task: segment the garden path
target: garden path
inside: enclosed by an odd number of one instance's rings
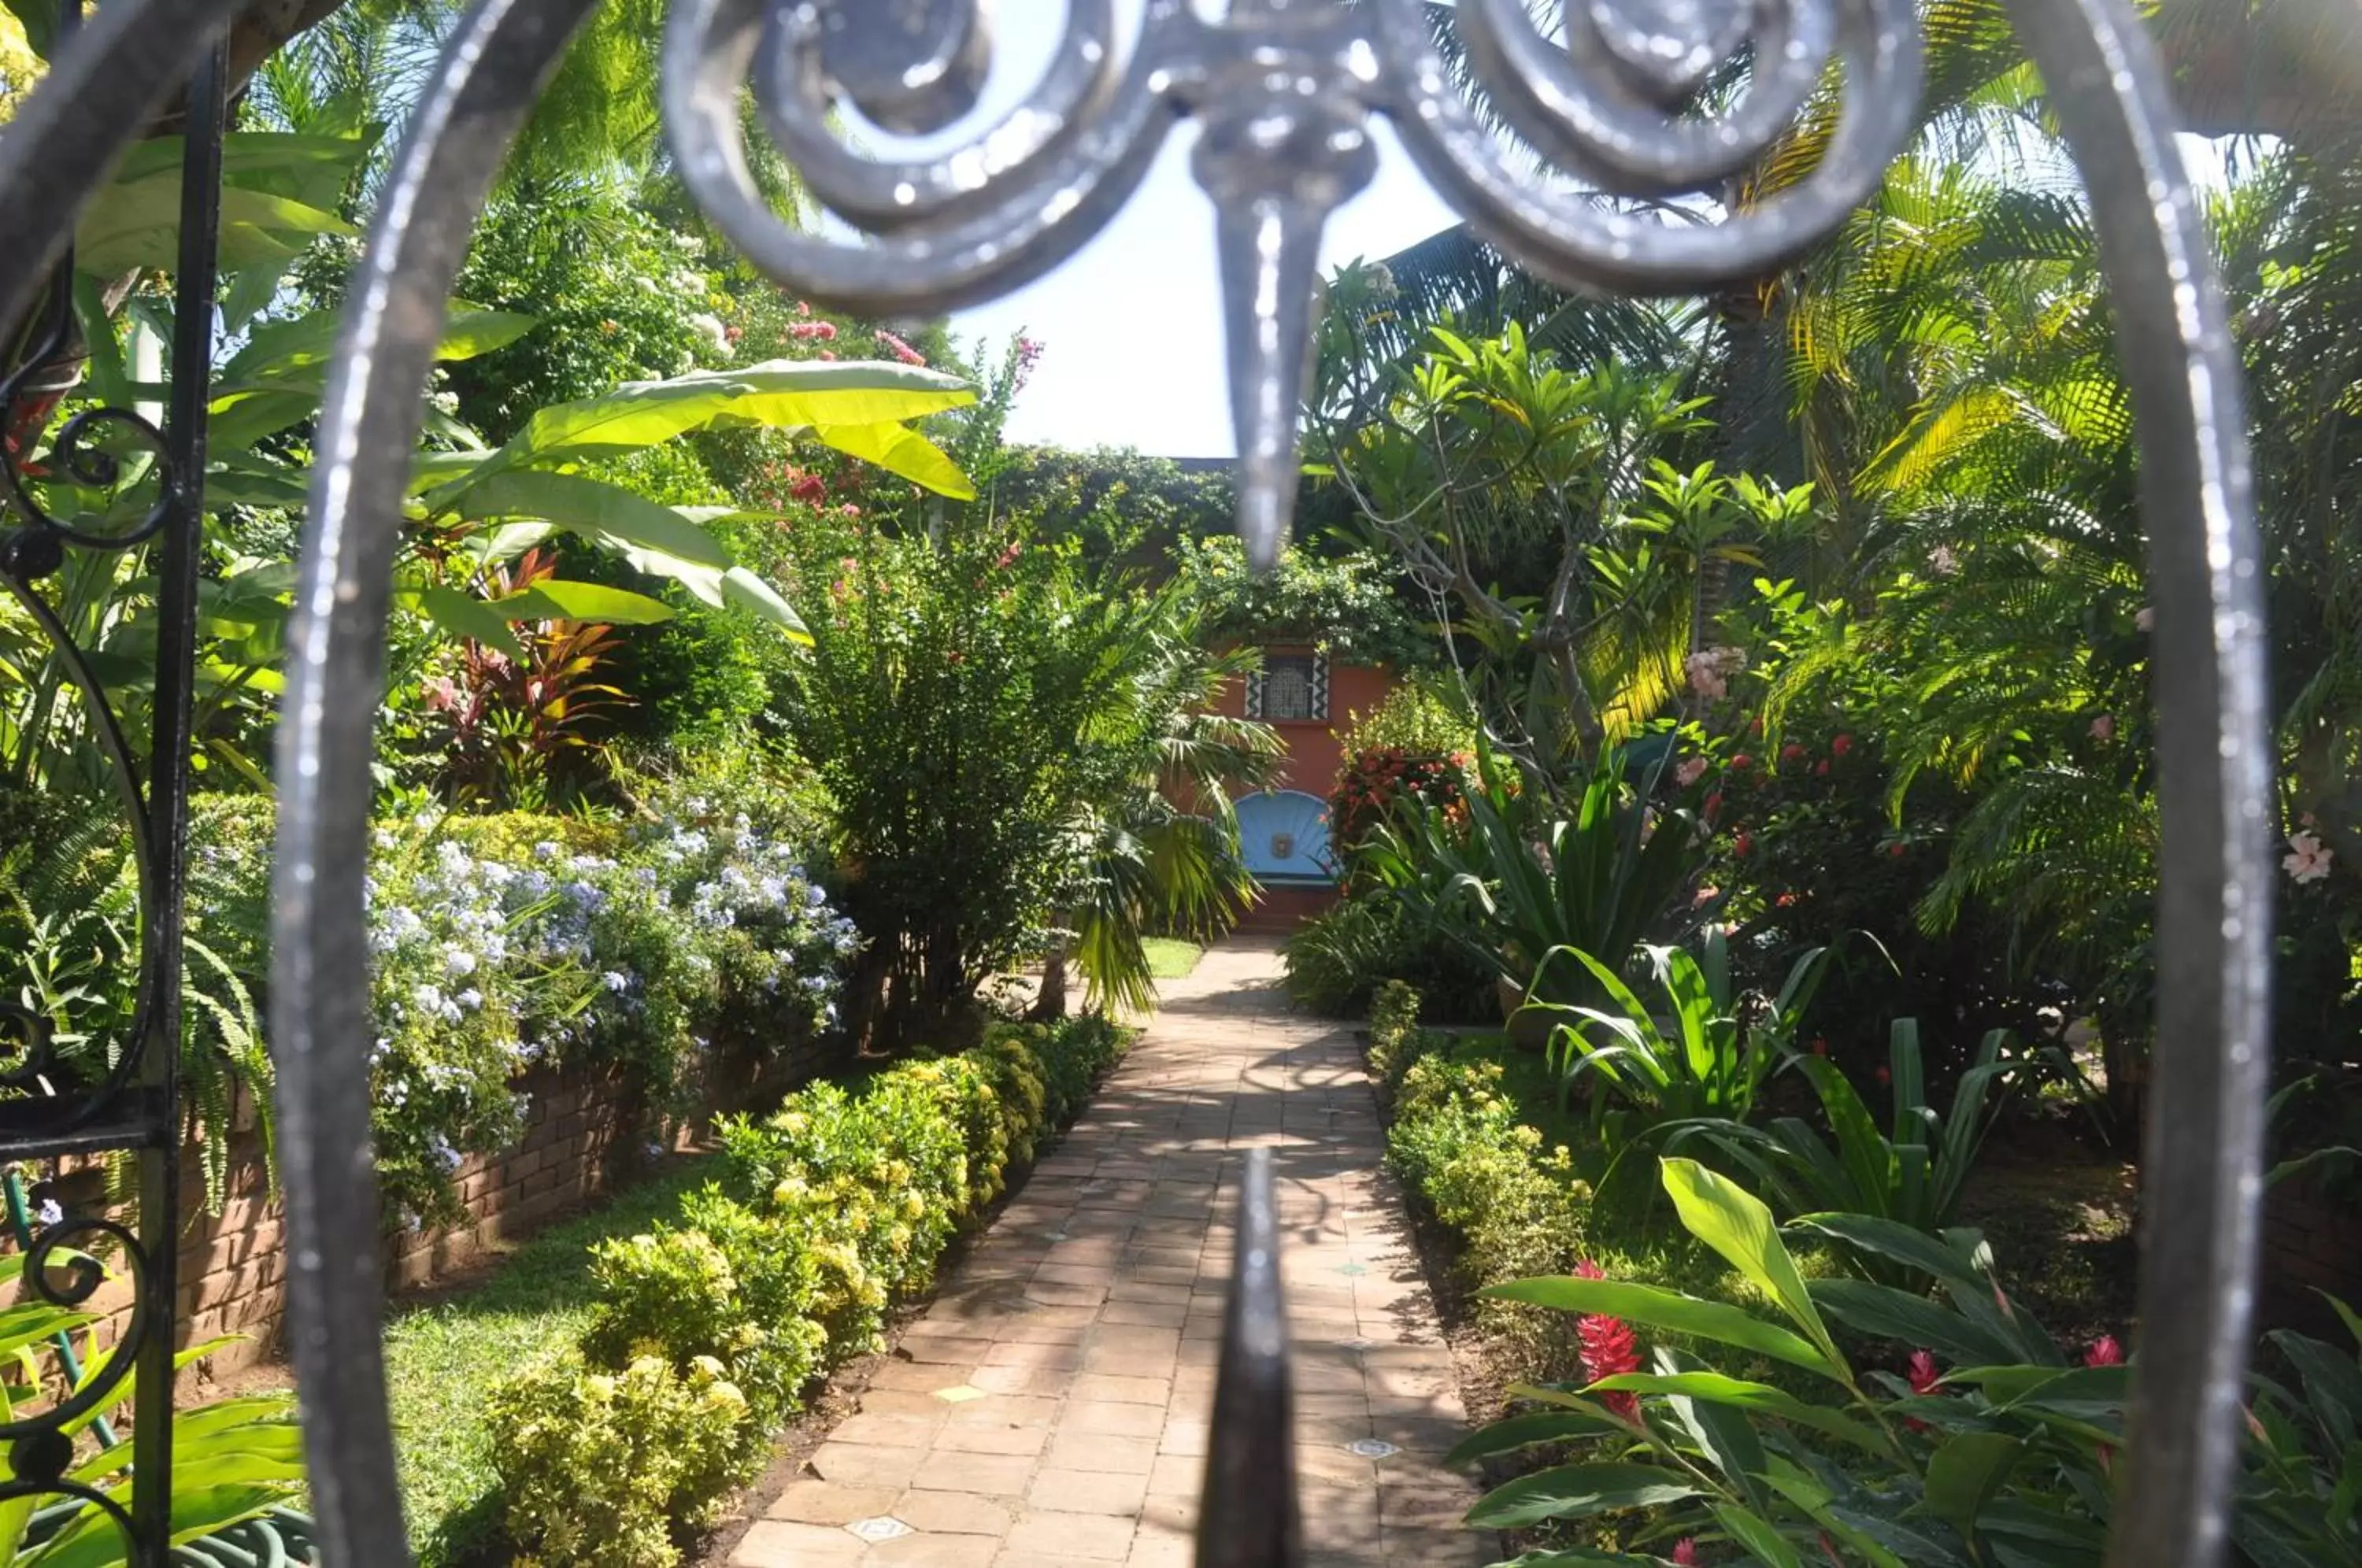
[[[737,1545],[737,1568],[867,1563],[986,1568],[1188,1564],[1207,1444],[1242,1150],[1273,1147],[1284,1242],[1282,1275],[1294,1330],[1297,1456],[1307,1556],[1313,1568],[1407,1568],[1489,1562],[1495,1540],[1458,1527],[1473,1485],[1439,1462],[1466,1428],[1456,1380],[1394,1185],[1379,1170],[1384,1140],[1374,1094],[1352,1031],[1291,1011],[1272,946],[1243,939],[1209,951],[1188,979],[1164,983],[1164,1005],[1103,1091],[957,1266],[860,1401]]]

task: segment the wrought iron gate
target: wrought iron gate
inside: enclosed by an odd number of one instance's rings
[[[117,459],[90,443],[104,431],[124,432],[152,454],[155,498],[142,516],[116,531],[51,515],[30,494],[17,450],[0,450],[0,583],[44,631],[110,771],[127,830],[138,883],[138,943],[132,970],[111,977],[133,998],[128,1022],[100,1062],[86,1049],[62,1060],[41,1014],[0,999],[0,1039],[14,1046],[0,1078],[0,1164],[131,1153],[138,1169],[136,1223],[58,1210],[28,1226],[26,1283],[48,1302],[69,1308],[91,1300],[105,1277],[89,1254],[117,1254],[132,1283],[133,1302],[116,1354],[68,1397],[28,1418],[0,1423],[11,1470],[0,1496],[79,1500],[105,1511],[125,1535],[130,1562],[161,1566],[169,1556],[181,1152],[182,917],[194,646],[226,76],[224,50],[204,28],[170,40],[173,78],[187,79],[170,397],[161,431],[133,409],[104,407],[78,413],[55,433],[49,462],[67,479],[105,487],[119,477]],[[149,549],[156,574],[156,644],[148,756],[139,759],[105,686],[42,589],[75,552],[123,552]],[[0,429],[33,436],[80,378],[84,354],[74,315],[72,254],[48,244],[40,257],[11,256],[0,333],[27,325],[24,353],[0,369]],[[127,1375],[135,1405],[132,1441],[138,1478],[129,1509],[65,1474],[78,1460],[67,1423],[119,1398]],[[58,22],[63,53],[81,50],[79,6],[61,5]],[[136,128],[154,103],[116,107],[112,140]],[[88,186],[50,197],[67,221]],[[14,135],[0,142],[0,158],[16,152]]]
[[[663,85],[677,164],[707,211],[765,271],[815,298],[869,312],[929,312],[987,297],[1054,268],[1122,204],[1178,119],[1200,122],[1194,168],[1217,206],[1242,481],[1241,527],[1259,562],[1275,556],[1286,529],[1321,220],[1370,178],[1369,116],[1385,114],[1430,180],[1495,240],[1539,273],[1572,287],[1675,293],[1760,272],[1812,245],[1871,190],[1912,119],[1921,85],[1910,0],[1596,0],[1556,43],[1534,30],[1521,0],[1458,0],[1455,27],[1493,105],[1544,154],[1610,189],[1691,190],[1743,166],[1817,91],[1827,59],[1843,62],[1846,107],[1827,157],[1805,186],[1712,227],[1653,227],[1603,214],[1503,161],[1443,65],[1420,0],[1234,0],[1219,24],[1184,0],[1150,0],[1137,45],[1120,58],[1108,0],[1067,0],[1065,39],[1031,101],[961,154],[927,162],[866,162],[828,132],[840,98],[889,128],[939,129],[967,110],[988,55],[978,0],[674,0]],[[2147,1212],[2142,1284],[2136,1452],[2111,1554],[2123,1568],[2205,1568],[2223,1560],[2252,1294],[2268,975],[2268,740],[2260,580],[2235,362],[2197,212],[2173,144],[2164,74],[2130,0],[2011,0],[2090,189],[2141,436],[2141,500],[2150,536],[2165,838]],[[372,1568],[406,1561],[383,1381],[369,1093],[362,887],[370,723],[381,685],[392,554],[430,358],[471,226],[514,134],[590,0],[479,0],[448,42],[382,191],[323,409],[281,731],[272,1013],[292,1256],[293,1342],[326,1560]],[[136,126],[189,74],[239,0],[104,0],[0,144],[0,322],[32,307],[64,248],[77,209]],[[37,1152],[170,1142],[180,750],[164,748],[145,805],[154,873],[140,1080],[60,1108],[65,1121],[17,1145]],[[771,132],[824,204],[878,237],[856,248],[787,229],[756,196],[740,145],[740,94],[751,80]],[[1216,1500],[1201,1561],[1244,1564],[1288,1559],[1284,1473]],[[201,392],[176,391],[168,601],[184,618],[201,449]],[[1232,1396],[1235,1376],[1272,1377],[1277,1340],[1231,1348],[1216,1448],[1265,1441],[1285,1408]],[[142,1390],[169,1388],[170,1247],[148,1236]],[[1743,46],[1753,49],[1754,88],[1731,119],[1707,127],[1667,112]],[[37,523],[11,537],[15,562],[76,543]],[[142,1441],[160,1437],[160,1400],[141,1399]]]

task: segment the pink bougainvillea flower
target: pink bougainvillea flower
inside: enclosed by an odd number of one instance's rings
[[[1793,891],[1783,891],[1777,896],[1774,900],[1775,907],[1785,909],[1795,907],[1798,901],[1798,895]]]
[[[1577,1327],[1581,1362],[1587,1382],[1595,1383],[1605,1378],[1639,1372],[1640,1364],[1636,1342],[1629,1326],[1619,1319],[1602,1314],[1586,1314],[1579,1318]],[[1630,1422],[1638,1419],[1639,1411],[1638,1396],[1628,1391],[1606,1391],[1598,1396],[1600,1403],[1615,1415]],[[1587,1279],[1604,1279],[1606,1274],[1588,1259],[1578,1263],[1576,1275]]]
[[[1816,777],[1827,778],[1830,772],[1830,762],[1826,758],[1817,763],[1814,770]]]
[[[2089,728],[2091,735],[2095,739],[2104,743],[2112,740],[2115,731],[2115,722],[2112,714],[2103,713],[2092,719]]]
[[[862,515],[860,507],[855,503],[847,502],[840,505],[837,510],[839,515],[849,520],[857,519]]]
[[[1798,743],[1791,742],[1783,745],[1780,754],[1780,759],[1783,765],[1792,764],[1801,760],[1807,755],[1805,747]]]
[[[793,325],[788,329],[790,337],[799,340],[828,342],[834,340],[839,333],[833,323],[823,321],[800,322]]]
[[[1696,1568],[1699,1561],[1694,1539],[1687,1536],[1678,1539],[1672,1549],[1670,1561],[1679,1568]]]
[[[799,316],[808,317],[811,314],[811,306],[807,301],[798,300],[796,307],[796,312]]]
[[[1693,756],[1679,763],[1674,771],[1675,780],[1680,787],[1685,788],[1694,785],[1704,775],[1708,766],[1707,759],[1702,756]]]
[[[927,362],[926,359],[906,341],[895,334],[881,328],[874,333],[875,340],[900,361],[906,364],[923,367]]]
[[[791,498],[805,504],[817,506],[825,501],[827,493],[825,482],[818,474],[806,471],[797,473],[789,484],[789,492]]]
[[[2301,885],[2323,879],[2329,876],[2334,855],[2313,832],[2304,831],[2290,835],[2288,840],[2291,852],[2283,857],[2283,867],[2291,879]]]
[[[2125,1354],[2120,1342],[2112,1335],[2103,1335],[2087,1349],[2084,1358],[2084,1365],[2092,1367],[2112,1366],[2125,1364]]]
[[[822,349],[816,357],[819,360],[827,361],[835,361],[838,357],[833,351]]]

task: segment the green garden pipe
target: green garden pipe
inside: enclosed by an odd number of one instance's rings
[[[33,1242],[32,1222],[20,1171],[13,1165],[6,1171],[5,1188],[9,1223],[22,1251],[29,1254]],[[63,1370],[70,1383],[78,1384],[83,1376],[83,1366],[68,1331],[61,1331],[54,1338]],[[104,1447],[113,1448],[118,1441],[110,1424],[103,1416],[94,1419],[92,1429]]]

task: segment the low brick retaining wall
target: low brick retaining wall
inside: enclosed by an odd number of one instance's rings
[[[657,1140],[677,1149],[692,1145],[725,1113],[767,1108],[792,1088],[840,1065],[841,1046],[801,1038],[762,1060],[718,1064],[704,1088],[697,1111],[675,1126],[664,1126],[635,1088],[613,1070],[529,1073],[515,1085],[532,1097],[527,1130],[516,1146],[491,1156],[470,1156],[454,1176],[469,1220],[449,1230],[387,1238],[387,1281],[390,1290],[429,1286],[646,1168]],[[202,1375],[221,1376],[274,1355],[284,1320],[286,1269],[282,1209],[269,1189],[251,1106],[237,1115],[221,1213],[207,1213],[199,1148],[182,1150],[183,1211],[176,1318],[182,1345],[232,1333],[247,1338],[209,1356]],[[106,1208],[105,1170],[94,1165],[63,1172],[53,1188],[74,1213]],[[131,1284],[119,1268],[90,1305],[107,1318],[100,1337],[109,1340],[128,1316]]]

